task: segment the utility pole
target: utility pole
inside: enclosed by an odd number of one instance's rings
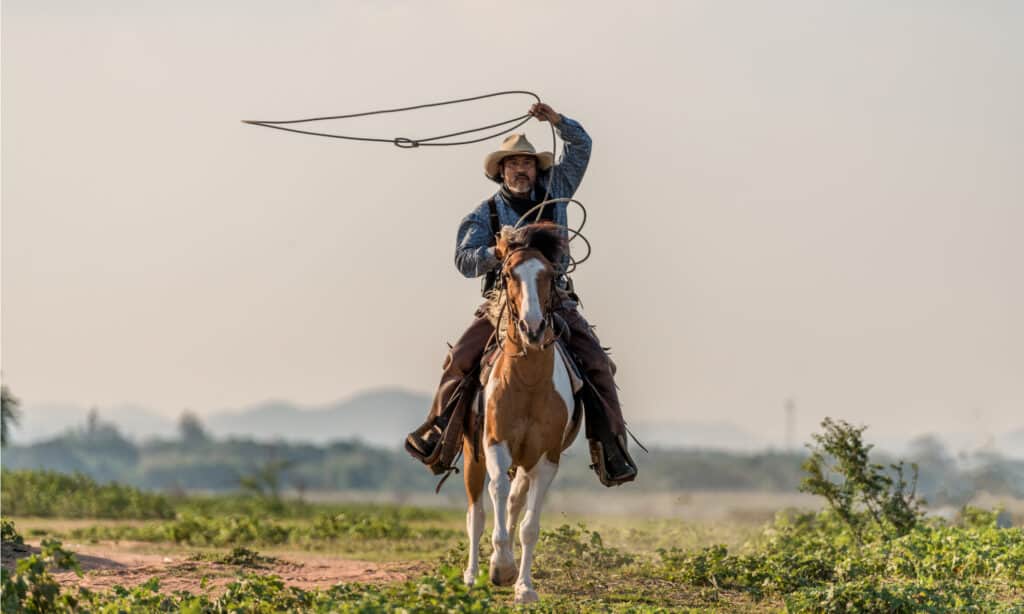
[[[791,395],[784,403],[785,420],[784,425],[784,452],[792,452],[795,448],[795,423],[796,401]]]

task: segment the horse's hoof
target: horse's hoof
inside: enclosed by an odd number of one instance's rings
[[[505,560],[500,560],[495,552],[491,557],[489,573],[490,581],[497,586],[510,586],[517,580],[518,572],[513,559],[509,557]]]
[[[463,575],[463,580],[467,587],[472,588],[475,584],[476,578],[476,574],[468,570],[466,570]]]
[[[526,604],[538,602],[539,598],[538,594],[532,589],[521,585],[517,585],[515,591],[515,604]]]

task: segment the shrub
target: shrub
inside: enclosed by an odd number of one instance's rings
[[[40,613],[74,609],[77,600],[69,594],[61,592],[61,588],[50,572],[51,568],[72,569],[81,577],[82,572],[74,555],[62,547],[61,542],[49,539],[43,539],[40,554],[33,554],[18,561],[13,574],[8,572],[6,568],[2,569],[2,601],[0,607],[4,613]]]
[[[826,418],[822,423],[825,433],[811,435],[816,443],[810,447],[811,455],[802,463],[807,475],[802,481],[800,490],[824,497],[832,509],[850,528],[858,543],[863,542],[867,525],[872,523],[885,535],[904,535],[914,527],[921,516],[922,501],[915,496],[917,465],[912,465],[913,477],[909,486],[904,477],[904,462],[889,465],[895,476],[886,475],[883,465],[871,463],[868,456],[873,446],[863,443],[862,434],[866,427],[857,428],[844,421],[836,421]]]
[[[166,498],[160,495],[144,492],[136,488],[115,483],[101,485],[83,474],[68,475],[49,471],[21,470],[15,471],[3,470],[2,475],[2,494],[5,514],[16,516],[129,519],[173,518],[174,511]]]

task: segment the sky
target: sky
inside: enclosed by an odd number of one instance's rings
[[[202,415],[276,398],[318,405],[384,385],[431,393],[448,346],[466,328],[478,299],[479,282],[460,277],[452,262],[458,220],[495,190],[482,173],[482,158],[499,143],[412,150],[288,134],[241,124],[240,119],[291,119],[417,104],[511,89],[528,89],[585,127],[594,140],[593,158],[577,196],[587,207],[593,256],[574,276],[588,318],[614,353],[626,420],[729,422],[782,443],[785,399],[795,399],[797,436],[805,437],[825,415],[849,419],[886,436],[934,431],[992,434],[1024,427],[1024,118],[1024,5],[1016,2],[469,2],[51,1],[5,0],[2,5],[2,374],[27,409],[56,401],[101,407],[131,402],[171,416],[186,407]],[[508,96],[471,105],[322,125],[342,134],[421,137],[521,116],[532,99]],[[526,134],[538,147],[551,148],[547,126],[531,121]]]

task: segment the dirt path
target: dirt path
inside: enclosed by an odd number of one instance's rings
[[[81,544],[66,544],[67,548],[75,552],[83,570],[82,578],[69,570],[53,574],[62,585],[86,587],[93,590],[104,590],[116,585],[134,587],[157,576],[162,591],[186,590],[195,593],[217,594],[242,572],[280,576],[286,585],[307,589],[329,587],[341,582],[354,582],[380,584],[402,581],[425,570],[424,564],[414,562],[398,563],[351,560],[321,554],[300,552],[278,555],[256,567],[245,567],[206,560],[197,560],[188,553],[155,554],[145,550],[153,545],[137,542],[122,541],[117,543]],[[16,552],[5,549],[3,567],[14,567],[14,560],[38,551],[38,544],[33,543]],[[200,583],[205,576],[207,587],[201,588]]]

